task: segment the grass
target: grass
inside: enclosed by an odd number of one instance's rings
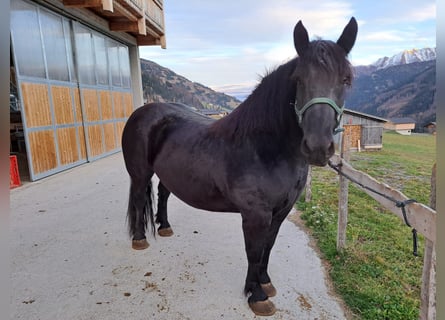
[[[317,242],[323,257],[331,266],[329,271],[335,287],[353,313],[354,319],[381,320],[379,319],[402,320],[418,319],[420,304],[420,293],[424,242],[423,237],[419,235],[419,258],[412,255],[412,231],[397,217],[385,209],[377,202],[350,183],[348,209],[347,248],[341,253],[337,253],[336,247],[338,197],[338,177],[333,171],[327,168],[312,167],[312,200],[308,204],[302,200],[296,204],[302,214],[302,218],[311,231]],[[401,191],[409,198],[413,198],[422,203],[429,205],[431,170],[436,157],[436,136],[424,135],[403,136],[392,132],[386,132],[383,137],[383,149],[379,151],[352,153],[350,162],[352,166]]]

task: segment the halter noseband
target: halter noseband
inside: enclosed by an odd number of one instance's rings
[[[344,131],[344,128],[338,128],[344,109],[344,105],[340,107],[331,99],[323,97],[319,97],[321,98],[314,98],[309,101],[300,109],[298,109],[297,105],[297,101],[296,99],[295,103],[290,103],[295,106],[294,107],[296,115],[298,120],[298,124],[301,126],[303,118],[304,113],[311,107],[316,104],[326,104],[332,108],[333,108],[336,113],[336,129],[334,130],[334,134]]]

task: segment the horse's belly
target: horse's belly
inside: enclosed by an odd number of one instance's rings
[[[155,165],[154,170],[157,175],[166,188],[177,197],[189,205],[202,210],[225,212],[238,212],[238,209],[234,205],[220,190],[211,176],[207,174],[203,174],[201,170],[197,171],[195,168],[191,168],[186,165],[182,166],[172,165],[165,167],[162,165]]]
[[[226,197],[216,190],[212,189],[206,183],[184,184],[178,185],[178,183],[170,184],[161,178],[165,186],[177,197],[189,205],[198,209],[220,212],[237,212],[238,210]]]

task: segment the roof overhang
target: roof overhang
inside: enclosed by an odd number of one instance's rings
[[[107,21],[108,25],[109,31],[126,33],[135,38],[137,46],[158,45],[165,49],[166,47],[164,19],[163,0],[58,0],[67,8],[75,8],[89,10],[97,16]]]

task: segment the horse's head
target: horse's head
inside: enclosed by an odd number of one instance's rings
[[[352,17],[337,42],[321,40],[316,40],[309,42],[308,34],[302,23],[298,22],[294,30],[294,42],[296,50],[299,56],[298,65],[295,72],[296,86],[295,110],[299,124],[304,134],[302,139],[301,150],[309,163],[313,165],[324,166],[335,151],[333,136],[338,128],[344,105],[346,89],[351,85],[352,75],[351,66],[347,59],[347,55],[353,47],[357,33],[357,21]]]

